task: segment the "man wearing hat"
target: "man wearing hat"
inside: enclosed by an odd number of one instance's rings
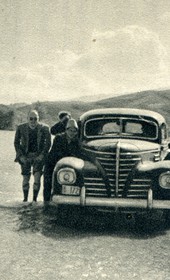
[[[54,168],[56,164],[61,158],[69,156],[74,156],[78,157],[80,153],[80,146],[78,136],[78,127],[77,123],[73,118],[69,119],[67,123],[65,132],[61,134],[56,135],[54,139],[53,144],[47,158],[44,171],[44,190],[43,194],[44,198],[44,201],[50,201],[51,196],[52,180],[52,175]]]
[[[71,117],[71,114],[69,112],[65,111],[60,111],[58,115],[59,121],[51,127],[50,131],[52,135],[56,135],[56,134],[65,132],[66,126],[68,121]]]

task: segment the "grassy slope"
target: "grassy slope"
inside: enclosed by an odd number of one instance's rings
[[[73,117],[76,119],[83,113],[89,110],[96,108],[120,107],[137,108],[153,110],[158,112],[165,116],[170,127],[170,90],[165,91],[148,91],[130,94],[109,98],[94,102],[83,102],[79,101],[75,102],[76,101],[64,102],[38,102],[31,105],[18,106],[17,107],[15,103],[12,107],[15,111],[14,123],[14,127],[18,123],[26,121],[27,114],[31,107],[40,110],[40,116],[42,121],[50,125],[54,124],[57,120],[57,115],[59,111],[64,110],[70,111]]]
[[[165,117],[169,125],[170,125],[170,90],[166,90],[168,91],[148,91],[131,94],[125,95],[119,97],[115,97],[103,100],[96,102],[97,107],[99,105],[102,107],[118,107],[135,108],[146,109],[156,111],[161,114]]]

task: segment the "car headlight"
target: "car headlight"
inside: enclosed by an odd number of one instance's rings
[[[166,189],[170,189],[170,171],[166,171],[168,172],[162,173],[159,177],[159,183],[162,188]]]
[[[59,183],[59,184],[63,185],[61,184],[74,184],[76,180],[76,174],[74,170],[75,169],[69,168],[62,168],[64,169],[60,169],[57,174],[57,179]]]
[[[152,161],[152,162],[156,161],[156,158],[154,153],[145,153],[141,154],[141,157],[143,162],[146,161]]]

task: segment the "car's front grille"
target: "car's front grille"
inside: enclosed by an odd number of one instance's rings
[[[86,192],[87,196],[94,196],[107,197],[107,192],[105,184],[102,178],[86,177],[84,177],[84,184],[86,188]]]
[[[151,185],[151,180],[147,177],[140,179],[134,177],[129,186],[127,190],[126,189],[126,184],[127,178],[130,172],[141,159],[141,156],[136,152],[129,152],[121,151],[121,148],[112,153],[95,152],[95,157],[98,161],[104,170],[107,178],[108,178],[109,188],[111,192],[111,197],[122,197],[124,192],[126,190],[126,197],[133,198],[146,198],[148,190]],[[84,177],[84,183],[86,187],[86,195],[89,196],[107,197],[108,195],[105,181],[102,177],[99,178]]]

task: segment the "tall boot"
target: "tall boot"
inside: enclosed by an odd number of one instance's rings
[[[29,186],[30,175],[23,175],[23,180],[22,184],[23,194],[24,197],[23,202],[26,202],[28,200],[28,196],[30,185]]]
[[[36,172],[34,173],[34,177],[33,192],[33,201],[35,201],[36,203],[38,195],[39,194],[40,186],[41,172]]]
[[[37,200],[38,195],[39,191],[40,190],[33,190],[33,201],[36,202]]]
[[[23,193],[24,197],[23,202],[27,202],[28,198],[28,196],[29,190],[23,190]]]

